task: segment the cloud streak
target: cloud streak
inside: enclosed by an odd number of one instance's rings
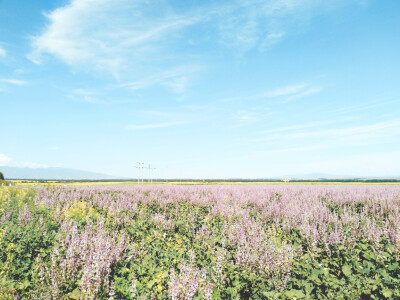
[[[0,46],[0,57],[6,57],[7,53],[5,49]]]
[[[166,122],[162,123],[154,123],[148,124],[132,125],[128,125],[124,128],[127,130],[132,131],[142,130],[155,129],[159,129],[177,126],[187,124],[187,122]]]
[[[0,166],[5,166],[9,164],[12,160],[13,159],[5,155],[0,153]]]
[[[262,131],[261,133],[265,134],[272,133],[289,132],[287,131],[292,132],[304,129],[308,129],[317,127],[321,127],[323,126],[336,124],[351,121],[355,119],[353,118],[345,118],[337,120],[318,121],[288,126],[274,128]]]
[[[23,168],[25,167],[28,168],[49,167],[46,165],[36,163],[28,162],[22,162],[13,160],[12,158],[0,153],[0,166],[11,166]]]
[[[300,84],[287,86],[278,88],[273,90],[267,91],[261,94],[260,97],[269,98],[282,98],[283,102],[287,102],[291,100],[301,98],[318,93],[322,91],[322,87],[317,87],[311,86],[306,83],[302,83]]]
[[[387,120],[389,121],[380,122],[373,124],[354,126],[350,126],[339,128],[331,128],[320,130],[310,130],[310,128],[319,127],[316,123],[302,126],[302,125],[277,129],[265,132],[264,136],[257,141],[267,140],[270,141],[288,141],[292,142],[301,140],[303,142],[307,140],[309,142],[317,140],[318,144],[322,144],[326,147],[334,147],[346,145],[347,147],[354,146],[371,145],[385,143],[393,143],[398,138],[400,138],[400,120]]]
[[[177,94],[184,94],[188,81],[188,74],[195,72],[200,69],[200,67],[190,66],[178,68],[162,72],[140,80],[124,83],[119,86],[128,88],[133,91],[144,89],[155,86],[163,86],[167,88],[173,92]]]
[[[322,1],[300,0],[269,0],[262,2],[256,0],[234,1],[223,1],[211,4],[199,3],[190,9],[182,9],[172,3],[163,3],[153,6],[146,1],[114,0],[73,0],[67,4],[44,14],[48,22],[41,33],[31,37],[33,50],[29,56],[35,63],[41,63],[44,54],[49,54],[74,67],[90,66],[97,70],[101,69],[114,72],[120,72],[132,68],[136,69],[141,62],[160,62],[164,59],[179,58],[182,53],[180,43],[188,44],[188,39],[197,45],[206,44],[210,39],[209,34],[200,30],[203,25],[211,26],[217,30],[212,38],[213,46],[225,47],[242,53],[256,47],[261,51],[267,46],[283,39],[294,25],[307,19],[315,13],[314,7],[322,8],[326,5]],[[196,28],[196,35],[188,34],[188,28]],[[196,54],[195,48],[191,48],[192,54]],[[187,46],[185,53],[189,51]]]
[[[14,79],[4,78],[0,78],[0,83],[5,83],[15,85],[26,85],[27,83],[26,81]]]

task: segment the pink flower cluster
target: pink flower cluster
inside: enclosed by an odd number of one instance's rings
[[[107,291],[109,287],[109,277],[113,263],[120,260],[127,246],[126,236],[123,234],[109,234],[105,228],[102,220],[95,225],[90,222],[85,226],[83,230],[79,231],[76,222],[63,222],[61,228],[61,234],[59,238],[59,243],[55,246],[51,256],[51,269],[39,270],[39,274],[44,274],[42,280],[46,279],[53,297],[59,297],[61,288],[76,280],[80,280],[79,292],[82,299],[96,299],[96,296],[103,286]]]
[[[200,270],[195,263],[195,257],[193,252],[191,252],[189,262],[183,261],[181,264],[180,270],[177,275],[175,269],[171,269],[170,274],[170,280],[168,284],[168,296],[173,300],[180,300],[193,299],[197,292],[203,295],[203,299],[211,299],[213,285],[209,282],[207,282],[207,277],[205,269]]]

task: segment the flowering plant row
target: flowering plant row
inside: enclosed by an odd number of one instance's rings
[[[400,299],[400,250],[400,186],[341,186],[307,185],[179,186],[160,185],[148,186],[126,186],[33,187],[29,188],[0,187],[0,299],[7,299],[366,299]]]

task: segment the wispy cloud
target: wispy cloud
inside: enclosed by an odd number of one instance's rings
[[[237,114],[239,121],[244,122],[253,122],[257,120],[257,113],[253,111],[245,110],[239,110],[237,113]]]
[[[288,98],[284,100],[284,102],[288,102],[294,99],[302,98],[308,96],[316,94],[322,91],[324,89],[321,87],[310,87],[306,89],[297,94],[292,95],[288,97]]]
[[[5,83],[15,85],[26,85],[27,83],[26,81],[14,79],[2,78],[0,78],[0,83]]]
[[[317,14],[323,13],[327,8],[331,9],[336,6],[340,6],[339,2],[345,1],[337,1],[333,4],[325,1],[305,0],[268,0],[264,1],[254,0],[244,0],[242,1],[231,1],[229,5],[221,5],[215,10],[215,14],[223,22],[217,22],[216,27],[218,30],[220,43],[237,51],[241,54],[253,49],[262,51],[278,42],[297,31],[300,24],[304,24],[311,18]]]
[[[148,124],[132,125],[128,125],[124,128],[127,130],[135,131],[138,130],[157,129],[171,127],[180,125],[187,124],[187,122],[166,122],[162,123],[154,123]]]
[[[308,0],[269,0],[262,2],[256,0],[234,1],[223,1],[215,3],[200,3],[188,10],[176,7],[173,3],[152,3],[142,0],[135,1],[125,0],[100,0],[95,2],[91,0],[71,0],[69,3],[45,14],[48,23],[40,34],[32,37],[33,52],[28,56],[39,64],[45,54],[50,54],[70,65],[80,67],[89,65],[96,68],[114,72],[125,71],[127,67],[136,69],[143,62],[156,64],[172,58],[179,59],[183,44],[190,43],[200,44],[213,39],[215,45],[228,47],[234,51],[242,52],[256,47],[262,50],[265,46],[283,39],[295,25],[311,17],[315,13],[314,9],[326,6],[325,2]],[[196,31],[196,35],[187,35],[186,28],[205,25],[217,28],[216,33],[212,36],[202,30]],[[192,54],[196,53],[196,48],[192,48]],[[151,5],[155,5],[157,9],[151,9]],[[185,53],[189,52],[187,47]]]
[[[393,142],[394,137],[400,137],[400,120],[388,120],[390,121],[378,122],[373,124],[353,126],[349,126],[340,128],[329,128],[321,130],[303,130],[306,129],[310,129],[307,126],[303,127],[299,126],[290,131],[285,129],[284,132],[275,131],[270,134],[265,135],[263,139],[270,140],[288,140],[292,141],[298,139],[304,140],[307,139],[317,139],[322,143],[327,143],[327,141],[331,141],[337,145],[342,144],[340,145],[346,144],[347,146],[356,145],[360,145],[380,143],[384,140],[388,142]],[[308,126],[312,128],[316,126]]]
[[[22,162],[24,163],[20,163],[19,162],[18,167],[33,168],[47,168],[50,166],[43,164],[42,164],[31,162]]]
[[[130,95],[125,94],[120,91],[121,87],[113,84],[104,84],[106,85],[94,86],[79,88],[68,90],[62,89],[65,97],[73,101],[96,105],[115,105],[131,103],[138,101]]]
[[[13,159],[5,155],[0,153],[0,166],[4,166],[9,164],[12,160]]]
[[[273,133],[288,132],[288,131],[292,132],[301,130],[306,129],[315,128],[319,128],[323,126],[332,125],[355,120],[357,119],[353,117],[350,117],[346,118],[338,119],[334,120],[318,121],[299,124],[288,126],[279,127],[273,128],[266,130],[260,132],[264,134],[269,133]]]
[[[308,87],[308,84],[302,83],[302,84],[287,86],[279,88],[276,89],[271,91],[267,91],[261,94],[261,96],[268,98],[272,98],[284,96],[294,95],[304,91],[304,89]]]
[[[218,101],[223,103],[227,103],[236,101],[243,100],[243,97],[225,97],[218,100]]]
[[[311,84],[304,83],[300,83],[302,84],[293,85],[282,87],[262,93],[261,92],[260,97],[271,98],[284,98],[284,102],[286,102],[295,99],[304,97],[318,93],[323,90],[322,89],[321,87],[316,87],[309,85]]]
[[[317,144],[318,145],[313,145],[298,147],[291,147],[275,149],[254,151],[250,154],[255,155],[262,155],[262,156],[274,154],[287,153],[310,152],[308,151],[311,151],[318,150],[325,147],[323,145]]]
[[[335,113],[345,114],[363,111],[364,110],[376,109],[376,108],[393,104],[399,103],[400,100],[396,99],[394,100],[390,100],[388,101],[382,100],[371,102],[354,105],[349,106],[340,108],[333,111]]]
[[[98,96],[99,96],[98,93],[89,90],[83,89],[75,89],[68,95],[71,97],[80,101],[87,102],[87,103],[100,104],[105,103],[99,99]]]
[[[47,165],[30,162],[24,161],[26,162],[16,161],[13,159],[12,158],[0,153],[0,166],[5,166],[24,167],[31,168],[44,167],[48,167]]]
[[[162,72],[148,77],[140,80],[124,83],[119,86],[126,87],[134,91],[151,87],[156,85],[163,86],[168,88],[177,94],[181,94],[185,92],[186,86],[188,82],[188,74],[192,73],[199,69],[199,67],[192,66],[188,66],[183,68],[178,68]]]
[[[295,99],[306,97],[320,92],[324,89],[321,87],[316,86],[309,83],[302,83],[298,84],[290,85],[269,90],[263,92],[250,94],[251,95],[241,96],[225,97],[218,100],[218,102],[226,103],[233,102],[242,101],[246,101],[246,102],[250,99],[256,100],[265,99],[277,99],[281,103],[285,103]]]
[[[0,57],[6,57],[7,53],[5,49],[0,46]]]
[[[144,115],[147,115],[161,117],[170,117],[174,115],[174,113],[173,112],[158,110],[142,110],[138,112]]]
[[[135,63],[146,58],[156,60],[155,52],[161,45],[155,43],[170,37],[169,33],[174,32],[199,21],[200,15],[186,15],[182,16],[169,13],[161,13],[156,16],[146,15],[148,5],[146,1],[110,0],[95,1],[97,5],[93,5],[93,0],[73,0],[68,4],[45,14],[48,24],[40,35],[32,37],[33,52],[28,56],[34,61],[40,63],[44,54],[50,54],[73,66],[86,65],[93,66],[97,69],[103,69],[117,72],[128,67],[135,67]]]

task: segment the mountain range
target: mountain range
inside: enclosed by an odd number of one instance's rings
[[[24,168],[4,166],[0,166],[0,170],[3,174],[6,179],[15,179],[54,180],[80,180],[87,179],[91,180],[102,179],[117,179],[117,177],[106,174],[74,169],[56,167],[42,168]]]
[[[45,180],[114,180],[119,179],[126,180],[129,178],[122,177],[118,177],[106,174],[93,172],[89,171],[58,167],[38,168],[31,168],[23,167],[25,168],[5,166],[0,166],[0,170],[6,179]],[[375,177],[371,176],[360,176],[338,175],[322,173],[306,173],[304,174],[296,174],[272,177],[265,179],[274,179],[279,180],[283,179],[302,180],[328,180],[341,179],[345,180],[358,179],[395,179],[399,180],[400,176],[386,176],[388,177],[379,176]],[[240,178],[232,178],[229,180],[243,180]],[[251,180],[246,177],[246,181]],[[256,179],[260,181],[260,178]]]

